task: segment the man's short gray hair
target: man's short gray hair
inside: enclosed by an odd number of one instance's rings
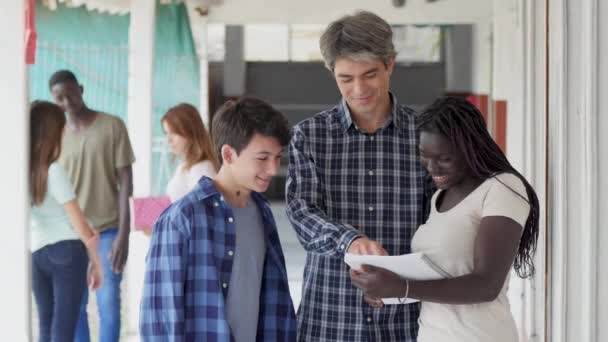
[[[320,48],[326,67],[333,72],[336,59],[340,57],[346,57],[356,61],[381,60],[386,66],[396,54],[392,39],[393,33],[389,24],[383,19],[374,13],[367,11],[359,11],[351,15],[346,15],[329,24],[320,39]]]

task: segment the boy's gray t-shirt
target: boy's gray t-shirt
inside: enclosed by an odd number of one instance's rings
[[[227,318],[236,342],[256,341],[259,312],[259,302],[266,248],[264,227],[259,208],[251,198],[245,208],[233,208],[233,212],[236,226],[236,246],[233,252],[233,263],[228,292],[226,307]]]

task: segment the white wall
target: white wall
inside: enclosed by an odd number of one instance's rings
[[[383,17],[392,24],[405,23],[472,23],[491,16],[492,2],[484,0],[441,0],[436,2],[428,3],[424,0],[407,0],[405,6],[400,8],[393,7],[391,0],[306,0],[267,0],[263,1],[241,0],[225,0],[222,5],[211,7],[209,14],[209,22],[215,22],[233,24],[260,23],[284,23],[323,24],[357,9],[364,9],[372,11]]]
[[[473,78],[473,85],[472,92],[479,94],[483,94],[487,95],[491,92],[492,74],[492,19],[489,15],[488,17],[481,19],[474,24],[473,35],[473,58],[472,62]]]
[[[494,0],[492,68],[492,95],[494,100],[507,100],[507,144],[506,149],[510,162],[518,169],[524,169],[524,148],[526,144],[524,132],[524,104],[525,94],[523,85],[525,77],[524,70],[524,6],[525,0]]]
[[[0,335],[4,341],[30,341],[29,319],[30,309],[30,289],[29,282],[30,276],[27,220],[27,214],[29,199],[27,188],[28,162],[28,146],[27,141],[29,134],[26,99],[27,79],[24,52],[24,1],[7,1],[2,4],[2,19],[0,23],[0,39],[3,51],[0,56],[0,91],[3,101],[3,130],[0,136],[0,156],[11,165],[0,168],[0,184],[3,194],[0,198],[0,212],[3,218],[3,232],[0,241],[0,266],[5,277],[0,294],[0,302],[2,306],[0,313]]]

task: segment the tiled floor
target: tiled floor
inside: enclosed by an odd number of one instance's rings
[[[272,203],[272,208],[275,218],[285,256],[290,286],[290,290],[296,310],[301,300],[301,293],[303,270],[305,262],[306,253],[298,240],[295,232],[292,226],[288,220],[285,213],[285,203],[277,202]]]

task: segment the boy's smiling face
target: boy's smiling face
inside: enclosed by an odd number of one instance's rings
[[[239,186],[251,191],[260,192],[265,192],[268,188],[273,177],[278,173],[280,166],[280,162],[284,148],[276,138],[255,133],[248,144],[238,155],[235,150],[228,146],[223,147],[231,149],[230,156],[224,159],[225,166],[229,168],[233,178],[237,182]]]

